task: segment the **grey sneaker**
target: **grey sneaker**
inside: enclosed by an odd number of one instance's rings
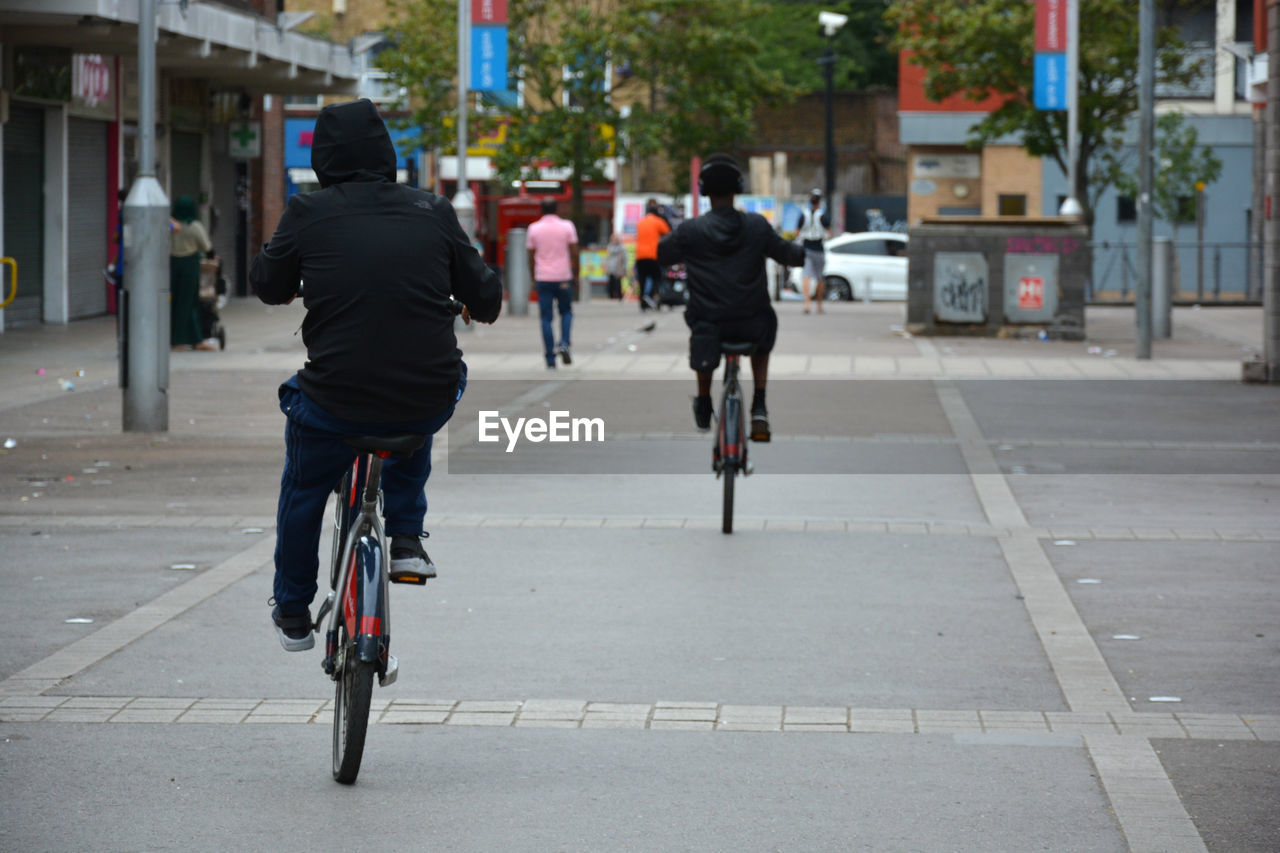
[[[303,651],[313,648],[315,644],[311,619],[308,611],[298,615],[286,616],[281,613],[280,607],[276,605],[272,611],[272,620],[282,646],[287,651],[292,652]]]
[[[421,585],[428,579],[437,577],[436,567],[422,546],[419,538],[411,536],[392,536],[391,547],[391,562],[389,570],[389,578],[391,582]]]

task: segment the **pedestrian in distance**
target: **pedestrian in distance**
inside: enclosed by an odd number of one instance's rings
[[[301,293],[306,310],[301,334],[308,353],[304,367],[279,387],[280,408],[286,416],[285,459],[278,507],[272,618],[284,649],[297,652],[314,646],[309,606],[317,591],[318,548],[326,500],[357,457],[346,438],[411,433],[427,436],[424,445],[408,459],[387,459],[382,470],[383,515],[390,544],[390,579],[419,584],[437,573],[421,542],[427,505],[424,489],[431,471],[431,437],[448,422],[465,389],[467,373],[454,331],[454,301],[462,302],[462,320],[493,323],[502,308],[502,283],[471,244],[451,204],[440,196],[396,183],[397,156],[388,131],[371,100],[325,106],[317,117],[310,159],[322,189],[292,196],[270,242],[254,259],[248,277],[260,299],[267,304],[289,304]]]
[[[613,234],[608,245],[605,266],[608,277],[608,291],[610,299],[621,300],[624,281],[626,277],[627,263],[627,254],[619,234]]]
[[[810,209],[802,214],[798,226],[798,236],[805,253],[802,274],[803,314],[810,313],[810,288],[813,283],[818,314],[824,313],[825,281],[825,250],[824,241],[830,237],[831,215],[822,205],[823,199],[821,190],[815,188],[810,191],[809,199]]]
[[[646,213],[637,224],[637,234],[635,252],[635,270],[636,282],[640,296],[640,310],[658,309],[657,292],[662,278],[662,269],[658,259],[658,245],[661,238],[671,232],[670,223],[661,215],[659,202],[651,197],[646,204]]]
[[[571,364],[571,333],[573,314],[573,290],[579,281],[580,267],[577,232],[573,223],[558,216],[556,199],[543,198],[540,207],[543,216],[528,227],[526,239],[531,276],[536,284],[546,365],[548,369],[556,369],[556,355],[560,356],[566,366]],[[553,306],[560,314],[560,342],[556,345],[552,328]]]
[[[173,203],[171,214],[174,224],[170,236],[170,326],[171,348],[178,350],[217,348],[202,339],[199,295],[202,255],[212,250],[212,245],[202,223],[198,220],[198,211],[194,200],[189,195],[182,195]]]
[[[754,343],[757,347],[751,357],[754,391],[751,412],[751,439],[766,443],[771,437],[766,401],[767,366],[777,333],[777,316],[770,302],[764,258],[795,267],[804,261],[802,247],[784,240],[761,214],[741,212],[734,207],[734,195],[744,191],[744,176],[736,161],[727,155],[715,154],[703,161],[698,177],[700,193],[710,198],[709,212],[685,221],[659,243],[658,260],[664,264],[685,263],[689,276],[689,302],[684,315],[690,330],[690,366],[697,374],[697,395],[692,402],[695,425],[701,431],[709,430],[713,411],[710,393],[713,375],[721,356],[721,341]]]

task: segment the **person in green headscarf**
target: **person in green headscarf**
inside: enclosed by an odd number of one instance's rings
[[[208,235],[199,219],[195,200],[184,194],[173,203],[171,214],[177,224],[171,232],[170,270],[171,320],[171,345],[174,349],[215,348],[202,343],[200,312],[198,297],[201,256],[212,248]]]

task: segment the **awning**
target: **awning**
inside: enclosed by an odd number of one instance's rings
[[[176,2],[158,5],[157,67],[172,77],[207,80],[213,88],[238,88],[251,93],[290,94],[340,94],[357,92],[358,77],[349,47],[296,33],[254,14],[192,0],[184,11]],[[65,47],[77,53],[137,55],[139,0],[5,0],[0,9],[0,41],[7,45]]]

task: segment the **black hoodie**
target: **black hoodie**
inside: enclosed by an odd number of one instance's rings
[[[690,317],[714,322],[755,316],[770,307],[764,264],[765,256],[789,266],[801,266],[804,261],[804,251],[800,246],[784,241],[761,215],[726,207],[712,209],[705,214],[684,222],[659,242],[658,263],[665,265],[684,262],[688,273],[690,297],[687,313]]]
[[[285,304],[298,293],[301,280],[306,315],[301,328],[309,359],[297,375],[301,390],[328,413],[352,423],[386,425],[427,420],[454,402],[462,354],[457,348],[450,294],[466,305],[476,321],[495,320],[501,308],[501,283],[467,239],[449,202],[438,196],[395,183],[396,151],[372,101],[361,100],[323,108],[316,122],[311,161],[323,189],[291,198],[273,237],[251,264],[250,280],[261,301],[271,304]]]

